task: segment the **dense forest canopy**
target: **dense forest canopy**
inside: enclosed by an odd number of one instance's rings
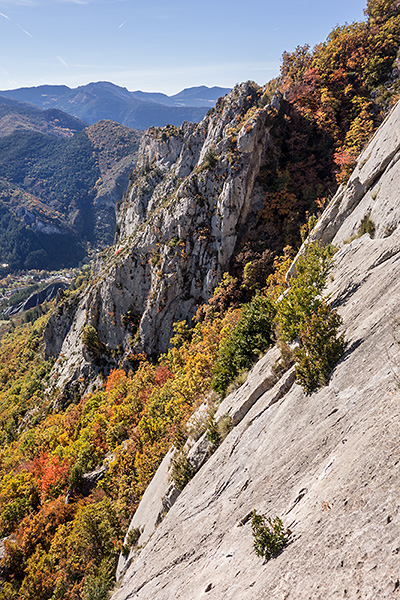
[[[59,137],[36,131],[16,131],[0,139],[0,262],[9,264],[11,270],[38,268],[54,269],[75,266],[86,256],[88,243],[92,246],[102,246],[112,243],[115,224],[113,207],[95,206],[95,199],[107,174],[110,169],[116,178],[123,173],[127,184],[128,178],[128,163],[132,168],[140,137],[139,133],[117,124],[104,121],[80,131],[69,137]]]

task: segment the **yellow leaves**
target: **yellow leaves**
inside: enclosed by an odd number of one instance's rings
[[[44,598],[48,597],[52,590],[54,583],[54,574],[52,562],[50,558],[40,545],[38,545],[36,551],[28,560],[25,570],[25,576],[24,581],[20,589],[20,597],[25,600],[28,600],[32,598]]]
[[[357,116],[353,119],[347,132],[345,138],[345,142],[344,146],[347,152],[356,157],[362,150],[373,134],[375,130],[375,124],[373,116],[372,105],[371,100],[356,95],[352,100],[354,111]]]
[[[351,98],[351,97],[354,92],[354,88],[352,84],[347,84],[345,87],[344,91],[344,95]]]
[[[164,422],[161,417],[143,416],[138,425],[142,440],[143,444],[150,444],[161,439],[165,430],[165,426]]]
[[[135,466],[137,474],[137,492],[140,497],[143,494],[146,488],[166,453],[170,445],[170,440],[164,438],[156,442],[150,447],[149,446],[145,447],[141,453],[137,453],[135,460]]]
[[[285,279],[286,274],[293,260],[295,253],[291,246],[286,246],[283,250],[283,254],[274,260],[274,272],[268,276],[266,289],[269,296],[275,300],[276,300],[287,287]]]
[[[19,521],[29,512],[37,507],[39,502],[38,491],[35,478],[32,473],[25,470],[18,473],[10,472],[2,477],[0,485],[0,535],[6,535],[11,532]]]
[[[185,367],[187,377],[192,383],[192,390],[196,389],[198,390],[207,386],[207,382],[203,381],[210,377],[214,361],[214,356],[204,351],[202,352],[198,351],[195,355],[189,357]]]

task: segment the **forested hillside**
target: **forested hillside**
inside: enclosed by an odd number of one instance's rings
[[[58,301],[46,327],[47,315],[30,324],[13,329],[0,341],[0,533],[3,549],[0,600],[107,599],[120,551],[127,557],[142,533],[135,530],[123,541],[131,517],[168,449],[174,444],[177,450],[172,479],[180,492],[194,474],[183,448],[188,435],[206,434],[212,453],[234,425],[228,418],[217,421],[213,417],[222,398],[245,380],[247,369],[275,342],[280,347],[273,370],[274,383],[296,362],[296,379],[307,395],[328,383],[333,366],[346,348],[339,315],[322,296],[335,259],[333,247],[312,243],[297,264],[297,275],[285,297],[285,275],[296,252],[340,183],[347,181],[358,155],[400,96],[398,57],[400,38],[400,8],[398,0],[368,0],[365,21],[335,28],[326,41],[312,50],[306,45],[284,55],[281,76],[263,87],[250,83],[239,85],[211,111],[202,124],[149,130],[143,137],[139,159],[131,177],[129,192],[119,208],[117,243],[97,262],[92,277],[86,271]],[[0,140],[0,174],[28,201],[45,193],[45,206],[68,215],[63,222],[92,241],[102,238],[82,206],[92,206],[96,182],[111,162],[134,152],[137,137],[128,131],[120,149],[117,129],[112,148],[102,135],[103,123],[76,134],[70,141],[44,138],[42,134],[16,134]],[[3,208],[10,232],[15,225],[11,188],[5,185]],[[353,234],[372,233],[372,224],[367,220]],[[7,243],[7,227],[4,242],[11,263],[17,247]],[[43,330],[47,328],[48,360],[43,361]],[[35,148],[36,161],[24,161],[28,145]],[[207,400],[197,422],[189,418]],[[237,197],[244,198],[243,207],[227,201]],[[88,181],[89,199],[78,183]],[[105,142],[107,156],[94,154]],[[174,331],[169,344],[164,339],[170,327]],[[294,352],[290,344],[297,338],[301,346]],[[29,258],[30,254],[15,259],[16,266]],[[132,303],[141,294],[141,311]]]
[[[58,132],[43,133],[37,122],[38,117],[35,112],[35,119],[26,122],[24,127],[0,138],[0,262],[9,264],[11,270],[38,268],[56,269],[65,266],[76,266],[87,254],[87,243],[94,247],[101,247],[112,242],[115,228],[115,203],[121,198],[129,180],[129,175],[135,163],[140,134],[115,123],[104,121],[76,132],[70,130],[70,136],[61,138]],[[74,121],[67,114],[64,119]]]
[[[24,130],[40,132],[61,137],[70,137],[75,133],[83,129],[87,124],[79,119],[56,109],[40,110],[29,104],[0,96],[0,137],[8,136],[15,131],[22,131]]]

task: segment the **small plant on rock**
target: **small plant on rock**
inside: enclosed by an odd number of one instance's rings
[[[281,355],[279,359],[275,363],[272,368],[275,375],[278,379],[289,369],[293,366],[294,362],[294,354],[290,346],[281,340],[278,340],[277,345],[279,347]]]
[[[206,430],[207,438],[211,444],[213,451],[220,445],[227,436],[232,429],[233,425],[231,417],[227,414],[222,415],[217,421],[212,413],[207,422],[207,428]]]
[[[201,171],[209,169],[213,169],[217,164],[218,162],[218,158],[215,151],[213,147],[211,147],[206,151],[203,162],[200,168]]]
[[[91,353],[93,357],[97,357],[106,351],[105,344],[100,340],[97,329],[92,325],[87,323],[83,326],[81,334],[81,338],[83,346]]]
[[[266,561],[277,556],[287,545],[290,539],[291,533],[289,529],[284,527],[282,520],[277,515],[274,519],[258,513],[254,510],[251,517],[251,523],[254,541],[254,549],[256,554],[261,557],[264,557]]]
[[[171,477],[176,487],[181,492],[187,484],[191,480],[194,475],[194,470],[184,451],[179,451],[176,455],[172,462]]]
[[[345,345],[345,334],[337,335],[343,319],[324,301],[320,306],[316,308],[314,313],[306,320],[300,333],[302,346],[295,350],[297,383],[301,385],[306,393],[310,393],[327,384],[332,370],[343,353]]]
[[[140,528],[136,527],[135,527],[128,531],[126,540],[121,550],[122,554],[125,558],[129,556],[130,550],[136,546],[141,534],[141,532]]]
[[[180,245],[181,241],[179,237],[175,236],[171,238],[167,243],[168,248],[172,249]]]
[[[372,239],[375,235],[375,224],[370,218],[368,214],[366,214],[361,221],[360,225],[358,229],[357,236],[360,237],[366,233],[368,233]]]

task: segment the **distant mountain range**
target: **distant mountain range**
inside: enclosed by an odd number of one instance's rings
[[[144,130],[152,126],[164,126],[169,123],[178,126],[184,121],[198,122],[204,117],[208,109],[212,108],[219,97],[228,94],[230,88],[200,86],[186,89],[172,96],[161,93],[150,93],[139,91],[131,92],[124,88],[109,82],[97,82],[73,88],[62,85],[53,86],[48,85],[0,91],[0,96],[32,104],[42,109],[58,109],[91,124],[103,119],[108,119],[129,127],[139,130]]]

